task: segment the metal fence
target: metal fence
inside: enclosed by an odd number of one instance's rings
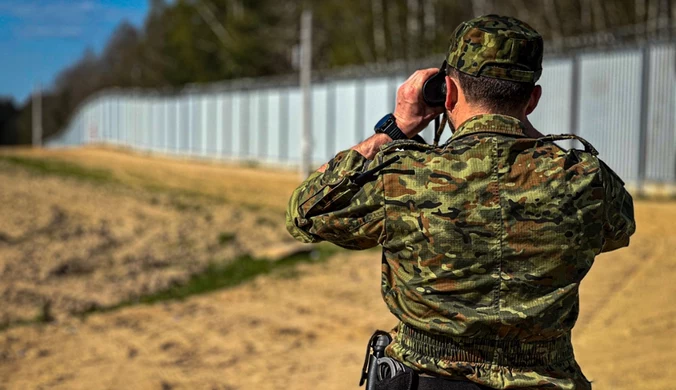
[[[301,92],[297,85],[268,82],[246,83],[234,82],[212,86],[188,88],[179,93],[167,94],[119,90],[107,91],[89,99],[78,111],[67,128],[45,143],[51,147],[101,143],[126,146],[135,149],[187,156],[249,161],[280,165],[298,165],[301,160]],[[676,48],[670,44],[655,44],[633,49],[589,52],[545,60],[541,82],[544,91],[540,104],[530,118],[541,132],[554,134],[575,133],[589,140],[600,152],[601,157],[630,184],[676,183],[676,129],[674,116],[676,85]],[[385,114],[393,110],[396,89],[407,77],[406,69],[401,68],[375,74],[364,71],[362,76],[325,78],[314,83],[312,90],[312,160],[318,163],[326,161],[338,151],[349,147],[372,134],[373,125]],[[434,137],[431,126],[421,134],[429,141]]]

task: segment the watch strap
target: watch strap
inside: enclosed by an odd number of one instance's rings
[[[383,133],[388,135],[393,141],[398,140],[408,140],[409,138],[401,130],[396,124],[396,120],[393,114],[388,114],[380,120],[374,129],[376,133]],[[409,139],[419,143],[426,144],[426,142],[419,134]]]
[[[397,140],[408,139],[408,137],[396,126],[396,122],[393,121],[391,126],[386,127],[383,131],[383,133],[387,134],[392,140]]]

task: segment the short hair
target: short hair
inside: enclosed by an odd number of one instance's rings
[[[496,113],[505,112],[514,112],[523,109],[528,103],[535,86],[535,83],[510,81],[484,76],[474,76],[461,72],[456,69],[449,66],[446,73],[450,76],[457,79],[469,103],[479,105],[486,109]]]

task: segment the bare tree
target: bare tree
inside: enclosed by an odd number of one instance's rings
[[[668,6],[669,26],[669,38],[673,35],[672,31],[674,30],[674,22],[676,19],[676,7],[674,7],[674,3],[673,0],[668,0]]]
[[[643,35],[643,36],[647,34],[647,9],[646,2],[649,0],[635,0],[635,16],[634,20],[636,27],[636,35]]]
[[[591,0],[580,0],[580,18],[584,33],[585,32],[592,32],[592,13]]]
[[[385,60],[387,51],[384,26],[384,19],[383,0],[371,0],[372,24],[372,30],[374,45],[374,49],[376,57],[379,61]]]
[[[489,0],[472,0],[472,7],[473,13],[475,17],[478,16],[484,15],[490,12],[490,5]]]
[[[420,37],[419,16],[419,7],[418,0],[407,0],[406,4],[407,12],[407,59],[412,59],[417,55],[420,44],[419,35]]]
[[[388,4],[385,8],[387,15],[387,30],[389,33],[392,51],[393,49],[392,57],[397,58],[401,58],[400,54],[403,46],[403,35],[406,34],[402,30],[399,20],[399,9],[398,2],[392,1],[385,4]]]
[[[530,8],[525,4],[525,0],[512,0],[512,3],[513,7],[517,14],[515,15],[520,19],[526,21],[530,23],[531,23],[532,19]]]
[[[594,18],[594,26],[596,32],[602,32],[607,30],[607,24],[605,14],[602,4],[603,0],[592,0],[593,12]]]
[[[436,0],[423,0],[423,30],[424,38],[426,42],[431,42],[435,39],[436,23],[435,12]]]
[[[670,7],[669,0],[660,0],[658,13],[659,25],[660,35],[662,36],[668,31],[667,28],[670,27]]]
[[[560,46],[561,44],[563,33],[558,11],[555,0],[545,0],[544,12],[551,31],[551,35],[555,46]]]
[[[650,31],[649,31],[651,35],[655,35],[657,32],[659,26],[658,22],[659,14],[659,0],[648,0],[647,11],[647,19],[646,23],[648,24]]]

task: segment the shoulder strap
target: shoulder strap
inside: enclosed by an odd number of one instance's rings
[[[380,148],[380,152],[387,154],[400,150],[431,150],[435,149],[435,146],[422,142],[412,139],[409,140],[396,140],[381,146]]]
[[[617,180],[624,186],[625,184],[624,182],[616,172],[608,166],[605,162],[600,159],[598,159],[600,163],[603,167],[605,170],[605,172],[607,172],[611,175]]]
[[[551,142],[563,140],[577,140],[584,145],[585,151],[595,156],[599,154],[597,150],[593,146],[590,142],[589,142],[583,138],[573,134],[563,134],[559,135],[548,135],[544,137],[537,139],[537,142]]]

